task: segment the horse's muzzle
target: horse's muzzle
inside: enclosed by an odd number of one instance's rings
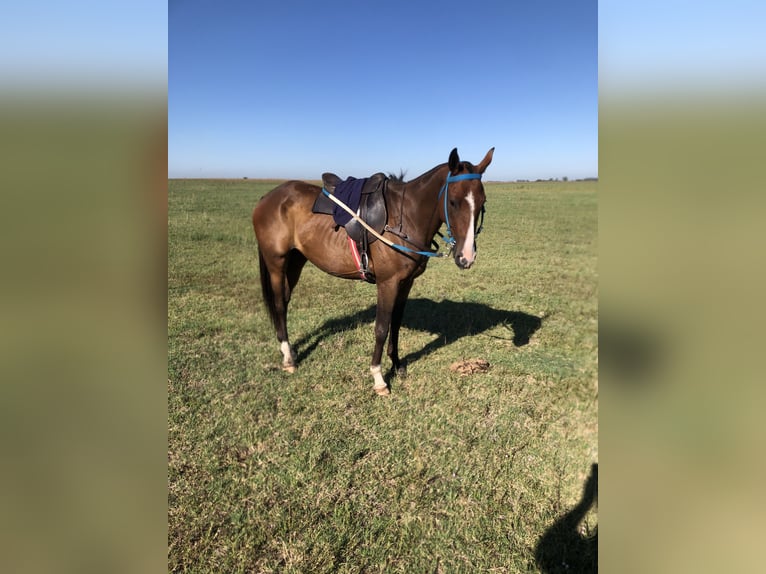
[[[469,260],[464,257],[463,255],[459,254],[455,256],[455,262],[457,266],[461,269],[465,270],[470,268],[475,262],[475,251],[474,253],[474,257]]]
[[[475,243],[468,243],[468,248],[464,245],[462,249],[455,254],[455,261],[458,267],[462,269],[469,269],[474,263],[476,258],[477,252]]]

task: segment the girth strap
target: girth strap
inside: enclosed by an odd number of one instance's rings
[[[361,279],[369,283],[375,284],[376,282],[374,274],[369,270],[369,260],[366,246],[362,246],[360,251],[358,244],[351,237],[347,236],[347,239],[352,256],[358,272]]]

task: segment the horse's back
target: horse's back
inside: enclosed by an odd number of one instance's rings
[[[301,181],[291,180],[281,184],[262,197],[255,206],[252,217],[253,225],[257,235],[262,231],[278,226],[292,228],[304,217],[310,216],[313,203],[321,190],[318,186]]]
[[[279,185],[264,195],[256,205],[254,212],[264,212],[268,210],[275,210],[279,207],[285,205],[284,209],[288,209],[294,205],[303,205],[310,202],[309,210],[321,189],[317,186],[303,181],[295,180],[290,180]]]
[[[319,223],[315,218],[324,216],[317,216],[312,213],[313,204],[321,191],[320,187],[303,181],[291,180],[281,184],[263,196],[255,206],[252,217],[253,226],[260,249],[283,254],[294,248],[302,251],[305,244],[313,237],[319,239],[315,229]]]

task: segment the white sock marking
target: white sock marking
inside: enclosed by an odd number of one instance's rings
[[[382,375],[382,370],[380,365],[370,366],[370,371],[373,376],[374,382],[373,388],[376,390],[382,389],[387,387],[384,379]]]
[[[280,350],[283,356],[283,365],[286,366],[293,365],[294,361],[292,354],[292,350],[290,345],[288,341],[283,341],[280,345]]]

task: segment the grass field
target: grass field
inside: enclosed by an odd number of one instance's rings
[[[392,380],[392,396],[383,398],[374,394],[368,368],[373,344],[375,286],[329,277],[308,264],[291,302],[288,324],[299,362],[296,374],[282,373],[277,341],[260,296],[256,244],[250,221],[253,205],[276,183],[245,180],[169,180],[168,311],[168,570],[196,572],[593,572],[598,508],[580,500],[593,463],[598,462],[597,291],[597,182],[487,183],[486,227],[478,240],[478,261],[470,271],[460,271],[450,259],[434,260],[414,285],[403,322],[399,352],[409,363],[408,378]],[[451,362],[480,357],[490,362],[488,373],[463,376],[448,370]]]

